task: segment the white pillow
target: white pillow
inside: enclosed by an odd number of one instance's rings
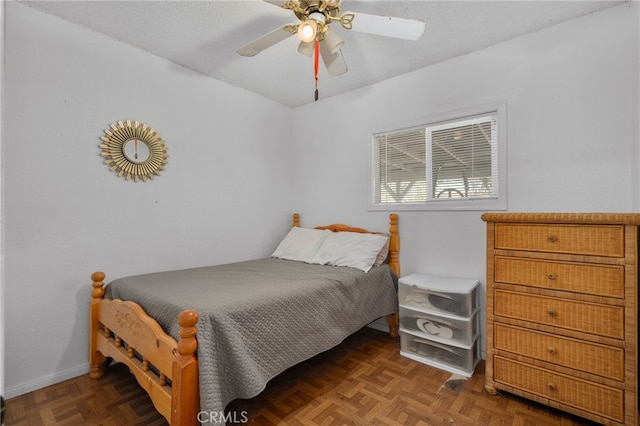
[[[311,260],[311,263],[315,263],[323,265],[344,266],[357,268],[365,272],[369,271],[373,265],[378,255],[388,240],[387,236],[381,235],[350,232],[338,232],[329,234],[324,241]]]
[[[388,235],[384,235],[387,237],[387,240],[382,248],[378,254],[374,263],[374,266],[380,266],[385,263],[389,255],[390,239]]]
[[[280,243],[272,255],[273,257],[290,260],[300,261],[310,263],[314,255],[323,242],[332,232],[328,230],[323,230],[295,227],[294,226]]]

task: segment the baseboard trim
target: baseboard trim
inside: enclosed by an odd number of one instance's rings
[[[17,385],[5,387],[5,393],[4,398],[8,399],[52,385],[85,374],[89,374],[89,364],[87,363],[74,367],[25,382]]]

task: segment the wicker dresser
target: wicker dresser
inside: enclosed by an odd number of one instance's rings
[[[481,217],[487,223],[486,390],[492,395],[501,390],[525,397],[603,424],[617,425],[622,424],[637,425],[640,421],[638,412],[637,355],[637,304],[638,234],[640,214],[626,213],[486,213]]]

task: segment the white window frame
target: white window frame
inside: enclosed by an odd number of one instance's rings
[[[369,194],[369,211],[440,211],[463,210],[477,211],[496,210],[507,210],[507,108],[506,101],[500,101],[450,112],[440,113],[398,124],[370,130],[367,141],[368,145],[369,171],[368,188]],[[496,197],[478,198],[449,199],[443,200],[433,199],[421,202],[411,203],[375,203],[375,189],[376,181],[375,172],[376,168],[374,150],[374,135],[419,127],[432,127],[452,122],[458,122],[475,117],[492,113],[496,114],[497,128],[497,170],[498,192]]]

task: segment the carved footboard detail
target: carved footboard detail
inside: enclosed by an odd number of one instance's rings
[[[166,334],[155,320],[147,315],[139,305],[130,301],[104,299],[104,273],[98,272],[92,274],[93,285],[92,298],[90,305],[90,378],[98,378],[104,374],[104,364],[107,358],[126,364],[141,386],[149,395],[157,410],[173,425],[198,425],[199,397],[198,368],[196,355],[197,345],[195,326],[198,320],[198,313],[190,310],[182,312],[177,320],[181,328],[179,342]]]

